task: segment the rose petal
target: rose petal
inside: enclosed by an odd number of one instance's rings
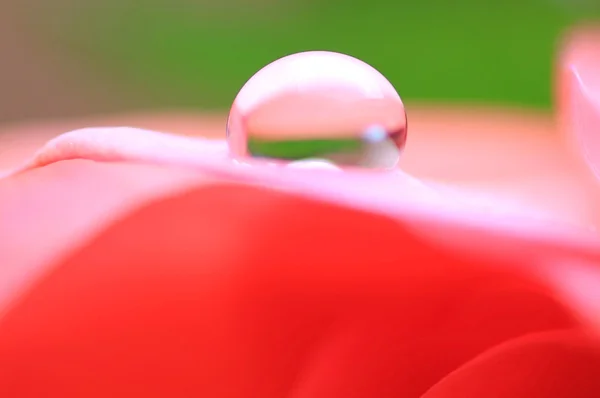
[[[85,159],[109,162],[114,161],[134,161],[152,164],[173,164],[182,166],[192,164],[198,167],[214,167],[221,163],[229,162],[228,152],[226,142],[222,140],[212,140],[173,135],[135,128],[119,127],[115,128],[89,128],[77,130],[63,134],[47,143],[21,169],[26,170],[40,167],[63,160],[78,159]]]
[[[414,174],[449,182],[462,188],[464,192],[452,193],[446,187],[443,194],[450,194],[454,200],[466,201],[468,207],[489,208],[506,213],[527,212],[532,215],[591,228],[600,223],[600,209],[595,205],[600,199],[599,185],[585,177],[574,158],[566,155],[552,135],[548,135],[547,121],[540,117],[484,111],[472,112],[465,118],[466,111],[449,111],[438,108],[417,110],[411,111],[411,142],[415,149],[407,151],[402,166]],[[46,146],[37,159],[46,162],[77,156],[106,159],[106,155],[118,158],[150,162],[172,161],[199,166],[215,160],[202,154],[202,145],[191,140],[179,139],[172,145],[156,134],[145,138],[135,130],[120,130],[113,130],[85,129],[70,133]],[[55,146],[61,146],[77,150],[57,152]],[[506,152],[511,154],[511,163],[504,162]],[[176,131],[193,131],[192,127]],[[99,140],[105,147],[97,147]],[[175,145],[180,151],[171,151]],[[102,131],[106,131],[106,137],[102,138]],[[150,148],[155,140],[154,151]],[[570,205],[576,201],[578,206]]]
[[[554,292],[520,272],[530,266],[529,254],[516,250],[502,259],[434,246],[414,235],[406,225],[382,216],[252,187],[214,186],[196,189],[144,207],[111,227],[36,284],[0,321],[0,384],[0,393],[9,396],[35,396],[49,391],[61,397],[177,396],[280,397],[350,397],[354,396],[417,397],[452,370],[492,345],[525,333],[578,325],[570,310],[557,301]]]
[[[83,157],[99,160],[126,160],[147,163],[168,163],[195,168],[217,177],[259,184],[358,208],[399,217],[410,224],[414,231],[439,245],[450,245],[467,250],[477,250],[488,255],[502,256],[517,243],[530,245],[529,253],[540,262],[545,258],[561,257],[565,251],[583,251],[584,261],[596,261],[598,254],[597,242],[594,238],[560,229],[550,229],[538,220],[531,220],[529,212],[520,216],[510,209],[502,210],[496,201],[492,212],[473,211],[473,202],[454,192],[425,185],[403,174],[330,173],[301,171],[267,167],[234,167],[225,156],[223,144],[205,140],[180,137],[135,129],[86,129],[63,135],[47,144],[31,164],[37,166],[72,158]],[[68,205],[58,211],[45,200],[45,206],[24,206],[27,197],[63,197],[53,203],[69,203],[69,189],[81,190],[80,179],[73,179],[63,186],[68,176],[54,188],[41,184],[29,194],[15,190],[4,203],[4,219],[52,220],[57,231],[64,227],[64,236],[91,236],[98,230],[94,207],[121,213],[89,193],[81,203],[90,203],[89,217],[84,209],[75,213]],[[47,240],[47,250],[8,251],[7,269],[36,270],[44,261],[50,262],[67,248],[54,242],[46,230],[38,228],[34,222],[23,223],[22,233],[14,234],[10,223],[4,223],[3,242],[8,248],[22,248],[27,243],[43,248],[34,241]],[[121,192],[108,187],[111,199],[121,203],[130,203],[126,198],[120,199]],[[30,171],[5,181],[5,186],[19,186],[19,180],[25,177]],[[141,203],[154,197],[142,188],[137,196]],[[82,225],[78,231],[89,227],[90,235],[75,233],[70,229],[70,225]],[[494,238],[481,240],[479,245],[472,246],[473,237],[483,234]],[[130,178],[125,178],[127,184],[138,183],[133,170]],[[6,277],[7,286],[20,286],[13,279]],[[113,173],[110,178],[121,184],[121,177]],[[38,253],[37,261],[28,260],[34,253]],[[141,176],[139,182],[152,177],[149,171],[147,177]],[[64,164],[59,167],[65,171],[68,166]],[[57,189],[63,192],[51,193]],[[79,241],[74,239],[73,246]]]
[[[161,113],[159,114],[148,114],[113,116],[70,120],[53,122],[51,121],[24,123],[3,126],[0,132],[0,176],[1,176],[28,159],[48,141],[66,132],[91,126],[103,127],[120,126],[131,126],[181,135],[196,136],[202,136],[208,138],[223,138],[225,122],[221,115],[212,115],[208,114],[194,115],[178,113]]]
[[[445,398],[454,397],[471,398],[488,397],[492,398],[509,397],[520,398],[597,397],[600,393],[600,349],[597,340],[578,332],[549,332],[535,334],[515,339],[482,355],[451,374],[422,397],[425,398]]]
[[[559,87],[562,96],[559,102],[562,126],[571,141],[582,155],[583,159],[595,176],[600,180],[600,134],[597,129],[600,124],[600,75],[599,71],[600,61],[600,27],[595,26],[576,29],[568,38],[560,60],[560,75],[561,83]]]
[[[534,239],[558,240],[572,243],[578,241],[596,244],[595,234],[586,238],[587,227],[583,230],[571,230],[564,225],[559,229],[548,229],[548,222],[556,221],[554,213],[538,212],[518,202],[513,203],[444,187],[420,182],[400,171],[389,173],[372,173],[360,170],[349,170],[343,174],[323,172],[323,170],[301,170],[279,167],[252,160],[242,164],[233,162],[227,157],[225,144],[222,142],[176,136],[138,129],[122,128],[106,129],[86,129],[64,134],[51,141],[25,166],[25,170],[65,159],[82,158],[109,161],[127,160],[136,162],[169,164],[189,167],[222,178],[263,185],[343,204],[413,220],[420,222],[425,218],[441,223],[459,224],[471,228],[502,230],[506,233]],[[598,193],[598,184],[594,184],[595,192],[590,189],[573,193],[579,197],[584,191],[589,195],[588,200]],[[567,202],[570,210],[575,197]],[[588,222],[591,209],[584,213]]]
[[[206,183],[207,177],[182,170],[148,165],[96,163],[86,160],[72,160],[29,171],[17,177],[0,180],[0,288],[0,314],[4,312],[7,305],[26,287],[42,276],[63,257],[92,238],[100,231],[132,210],[154,198],[177,193],[192,185]]]

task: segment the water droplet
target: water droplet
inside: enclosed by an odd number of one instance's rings
[[[230,151],[234,157],[250,156],[293,162],[316,158],[339,165],[374,168],[395,168],[406,140],[407,126],[405,109],[401,100],[391,83],[373,67],[353,57],[333,52],[314,51],[295,54],[280,59],[266,66],[255,74],[242,88],[234,101],[227,123],[227,135]]]

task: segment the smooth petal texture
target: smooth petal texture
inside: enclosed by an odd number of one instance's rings
[[[176,170],[150,165],[97,163],[87,160],[72,160],[54,164],[48,167],[36,169],[22,174],[17,178],[7,178],[0,181],[0,286],[0,314],[4,312],[7,304],[27,286],[42,276],[73,250],[85,244],[100,231],[132,210],[156,197],[180,192],[193,184],[201,183],[207,179],[181,169]]]
[[[561,97],[558,103],[561,111],[561,121],[570,141],[578,151],[596,178],[600,180],[600,134],[597,129],[600,124],[600,73],[598,72],[600,64],[600,27],[594,26],[575,29],[567,38],[565,48],[560,58],[559,75],[563,82],[559,87]]]
[[[90,118],[79,120],[48,122],[41,123],[37,122],[4,126],[0,131],[0,177],[30,159],[32,155],[48,141],[66,132],[91,126],[102,127],[125,126],[134,126],[151,130],[162,131],[180,135],[202,136],[208,138],[223,138],[224,122],[221,115],[210,115],[204,114],[200,117],[187,114],[176,113],[172,114],[164,113],[158,115],[152,114],[147,114],[116,116],[110,116],[102,118]]]
[[[388,218],[256,188],[228,186],[203,187],[148,206],[117,223],[35,285],[0,322],[0,393],[9,396],[36,396],[50,390],[61,396],[158,396],[271,397],[291,396],[304,397],[395,396],[418,397],[440,378],[490,346],[528,332],[576,326],[578,322],[548,288],[519,273],[529,260],[515,256],[506,261],[435,247],[414,236],[406,226]]]
[[[544,398],[548,397],[563,398],[592,398],[600,395],[600,350],[597,339],[580,332],[567,331],[532,334],[512,340],[483,354],[451,374],[422,397],[425,398],[447,398],[451,397],[478,398],[483,396],[493,398],[507,397],[522,398]]]

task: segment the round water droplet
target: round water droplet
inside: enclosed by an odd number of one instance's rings
[[[255,74],[241,89],[234,101],[227,124],[227,135],[230,151],[234,157],[252,156],[292,162],[308,159],[320,159],[340,165],[377,168],[395,168],[406,140],[407,130],[406,113],[401,99],[389,81],[373,67],[353,57],[333,52],[314,51],[295,54],[280,59],[268,65]]]

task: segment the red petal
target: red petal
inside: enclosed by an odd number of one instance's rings
[[[105,164],[82,160],[56,163],[50,166],[29,171],[18,176],[0,180],[0,282],[0,314],[4,312],[6,305],[27,286],[44,274],[59,261],[125,214],[154,198],[180,192],[190,186],[204,183],[208,178],[190,172],[149,165],[123,164]]]
[[[530,260],[523,250],[502,260],[440,248],[416,237],[402,223],[380,216],[255,188],[216,186],[198,189],[145,207],[107,230],[90,244],[44,278],[0,321],[0,395],[37,397],[49,392],[60,397],[201,396],[228,397],[279,397],[290,394],[300,397],[418,397],[440,378],[490,346],[525,333],[572,326],[578,323],[550,289],[519,274]]]
[[[451,374],[426,394],[422,398],[478,398],[482,397],[497,398],[509,397],[514,398],[594,398],[600,396],[600,348],[597,341],[579,332],[556,332],[535,334],[515,339],[489,351]]]

